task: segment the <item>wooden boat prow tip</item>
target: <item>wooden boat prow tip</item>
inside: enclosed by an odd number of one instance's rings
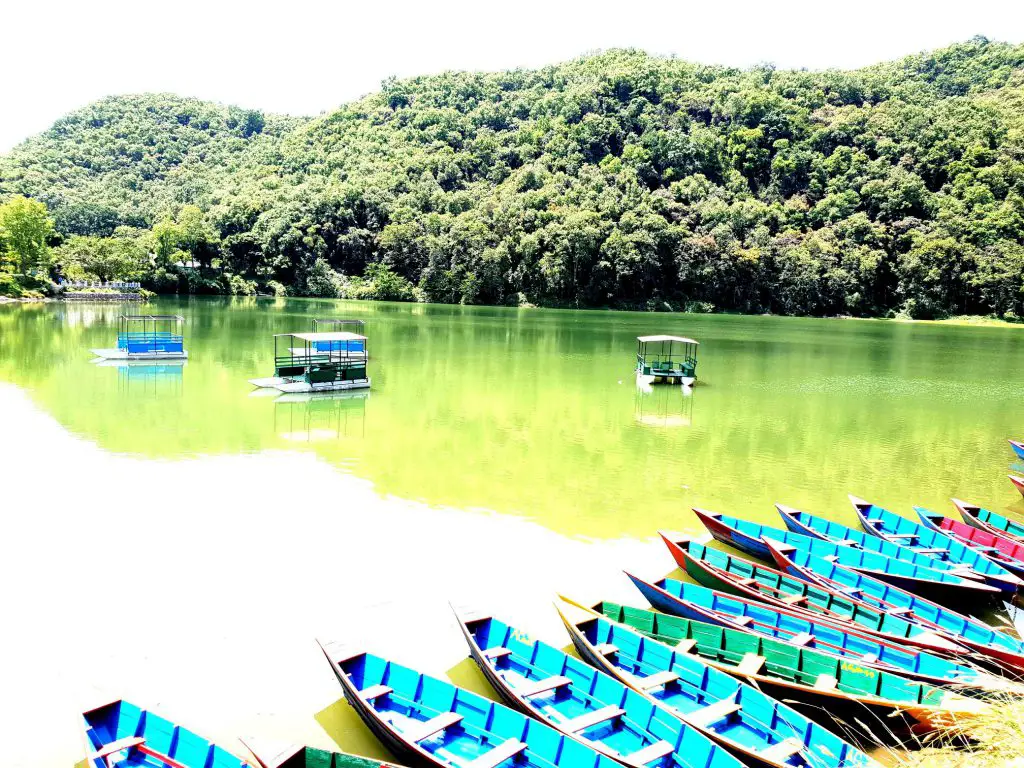
[[[563,623],[567,626],[571,625],[576,626],[599,616],[596,612],[573,601],[559,598],[553,604]]]
[[[848,494],[848,498],[856,510],[862,511],[867,508],[873,505],[864,499],[852,494]]]
[[[692,536],[688,534],[659,530],[658,534],[667,545],[672,545],[681,546],[693,540]]]
[[[801,511],[794,507],[793,507],[779,503],[775,503],[774,505],[780,514],[784,516],[792,516],[797,514]]]
[[[1012,483],[1023,496],[1024,494],[1024,477],[1013,475],[1007,475]]]
[[[792,545],[779,541],[770,537],[762,536],[762,540],[770,550],[781,553],[791,552],[796,551],[796,548]]]
[[[284,742],[279,743],[257,737],[239,738],[239,742],[248,750],[261,768],[280,768],[305,749],[303,746]]]
[[[341,641],[322,641],[316,638],[316,642],[332,667],[339,667],[343,663],[366,653],[365,649],[361,646],[352,643]]]

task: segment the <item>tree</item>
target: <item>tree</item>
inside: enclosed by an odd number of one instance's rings
[[[15,264],[15,271],[22,273],[48,268],[49,242],[54,234],[54,224],[49,215],[45,204],[19,195],[0,206],[0,227],[6,247]]]
[[[124,237],[108,237],[74,236],[57,250],[57,260],[65,274],[73,276],[79,271],[86,276],[92,276],[103,281],[140,279],[149,265],[149,259],[146,251],[136,239]]]

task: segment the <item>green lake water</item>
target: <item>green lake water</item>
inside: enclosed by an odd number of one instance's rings
[[[121,307],[85,303],[0,306],[0,380],[16,384],[66,429],[114,453],[169,459],[282,450],[312,452],[330,464],[371,482],[378,494],[528,517],[557,532],[584,537],[650,536],[656,528],[696,529],[692,505],[774,522],[773,501],[846,519],[850,492],[907,514],[918,503],[950,514],[953,494],[997,509],[1024,512],[1021,500],[1005,477],[1013,462],[1005,438],[1024,435],[1024,330],[789,318],[567,311],[301,300],[156,300],[143,311],[184,315],[187,365],[121,368],[93,365],[89,348],[113,346]],[[246,379],[272,374],[272,333],[307,330],[312,317],[352,317],[366,321],[373,386],[368,396],[326,397],[291,403],[254,395]],[[640,392],[632,376],[637,334],[676,333],[700,339],[699,381],[691,394],[661,384]],[[290,483],[293,477],[253,477],[252,483]]]

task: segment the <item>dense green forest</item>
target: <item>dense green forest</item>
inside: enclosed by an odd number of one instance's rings
[[[447,74],[384,82],[380,92],[316,118],[288,118],[166,95],[113,97],[70,114],[0,159],[0,237],[9,273],[135,278],[156,291],[261,292],[453,302],[821,314],[938,316],[971,313],[1024,318],[1024,46],[977,40],[855,71],[779,71],[768,65],[741,70],[617,50],[538,70]]]

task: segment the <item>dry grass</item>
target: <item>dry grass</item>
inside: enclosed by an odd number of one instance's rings
[[[989,712],[971,720],[969,725],[936,732],[924,740],[922,750],[901,754],[894,764],[908,768],[1024,768],[1024,698],[1013,696],[1006,696],[991,700],[992,707]],[[971,739],[971,746],[961,746],[965,735]]]

